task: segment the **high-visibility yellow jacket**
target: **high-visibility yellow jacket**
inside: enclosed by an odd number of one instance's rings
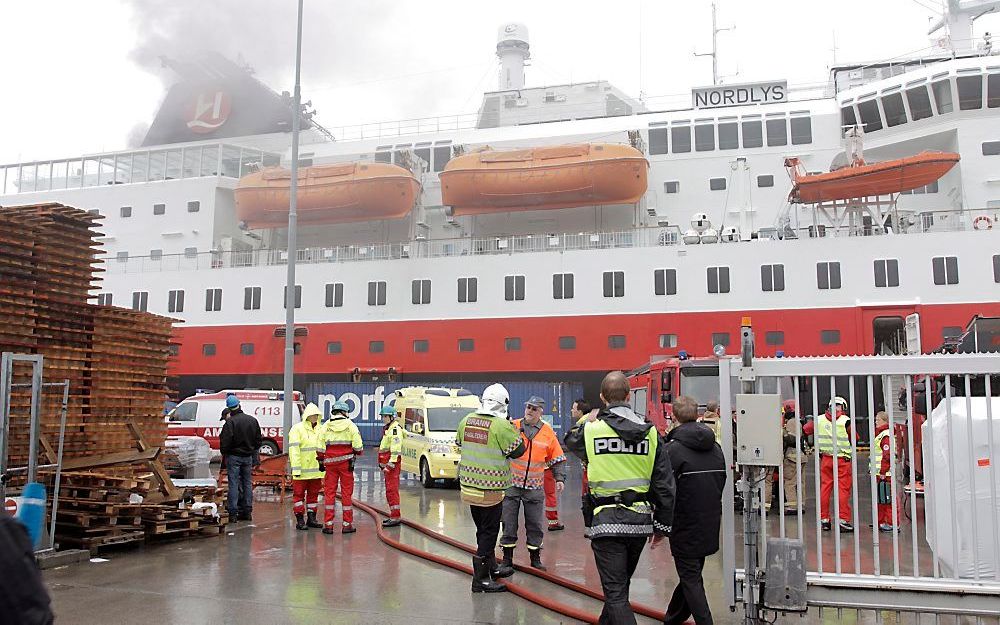
[[[319,423],[314,424],[306,419],[292,427],[289,434],[288,447],[289,459],[294,480],[300,480],[319,479],[323,477],[317,457],[317,453],[323,444],[323,426]]]
[[[384,427],[384,431],[379,448],[379,456],[378,460],[380,464],[400,463],[402,448],[402,442],[405,435],[405,431],[398,421],[394,420]]]

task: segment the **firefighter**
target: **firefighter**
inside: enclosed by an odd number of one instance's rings
[[[555,477],[552,469],[546,469],[544,472],[544,481],[543,483],[545,499],[545,515],[547,522],[547,531],[559,531],[565,529],[565,525],[560,522],[559,515],[559,499],[563,489],[564,481],[558,481]]]
[[[833,478],[835,465],[838,479],[839,529],[844,532],[853,532],[855,527],[851,524],[852,456],[850,425],[850,417],[846,414],[847,404],[846,400],[838,396],[831,402],[835,408],[836,416],[828,409],[824,415],[803,427],[803,434],[815,434],[815,447],[820,456],[820,511],[822,530],[827,531],[832,529],[830,510],[830,502],[834,487]],[[835,447],[837,454],[836,460],[834,456]]]
[[[318,498],[323,485],[323,469],[317,457],[323,436],[323,426],[319,423],[322,412],[315,403],[309,403],[302,413],[302,421],[294,425],[289,432],[288,451],[293,480],[293,512],[295,516],[297,531],[324,527],[316,519]]]
[[[495,549],[500,526],[504,493],[512,484],[509,458],[521,456],[526,449],[523,440],[508,418],[509,393],[501,384],[492,384],[484,390],[479,410],[462,418],[456,434],[456,443],[462,449],[458,472],[462,500],[470,505],[471,514],[476,526],[477,550],[473,560],[474,577],[472,583],[472,592],[506,592],[506,586],[495,581],[503,573],[495,560]]]
[[[876,476],[877,491],[876,489],[878,518],[878,528],[880,532],[892,532],[896,530],[893,512],[892,490],[893,468],[893,460],[891,452],[891,442],[890,438],[893,434],[889,426],[889,421],[887,413],[879,410],[875,418],[876,425],[875,434],[870,446],[871,454],[870,460],[872,474]]]
[[[670,534],[674,507],[675,484],[666,447],[652,423],[635,414],[628,405],[629,387],[627,379],[621,371],[615,371],[606,375],[601,385],[601,398],[606,406],[593,421],[589,420],[572,428],[565,438],[567,448],[587,463],[587,474],[593,511],[591,542],[605,598],[605,603],[599,623],[634,624],[636,619],[629,603],[629,584],[647,539],[657,544]]]
[[[401,521],[399,490],[401,463],[402,443],[405,433],[403,428],[397,420],[397,414],[391,405],[384,405],[380,411],[384,426],[383,436],[381,440],[378,455],[378,464],[384,475],[385,483],[386,500],[389,506],[390,516],[382,522],[383,527],[394,527],[400,525]]]
[[[348,417],[349,407],[346,402],[336,401],[331,410],[331,418],[325,423],[321,445],[322,449],[316,452],[318,458],[325,468],[325,486],[324,490],[325,510],[325,521],[324,534],[334,534],[336,508],[335,501],[339,484],[341,493],[342,517],[342,534],[354,533],[352,500],[354,483],[354,466],[355,458],[363,453],[363,445],[358,427]]]
[[[556,491],[561,493],[565,478],[565,467],[566,457],[552,427],[542,419],[545,404],[545,400],[538,396],[531,396],[525,405],[524,418],[513,421],[513,425],[520,433],[527,451],[518,457],[512,457],[510,462],[513,484],[506,491],[502,505],[503,535],[500,542],[503,552],[502,574],[508,571],[513,572],[513,553],[517,543],[519,512],[523,504],[527,547],[532,568],[546,570],[540,559],[543,536],[543,508],[545,497],[543,490],[546,473],[552,472]]]

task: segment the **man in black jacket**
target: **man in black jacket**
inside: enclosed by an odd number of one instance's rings
[[[24,625],[49,625],[55,621],[50,604],[50,599],[34,556],[32,544],[27,531],[22,523],[0,510],[0,623]]]
[[[727,473],[723,453],[711,428],[697,421],[697,401],[680,395],[673,403],[673,416],[680,423],[665,436],[666,447],[676,484],[676,504],[670,536],[670,544],[679,580],[666,612],[665,625],[680,625],[692,614],[697,625],[711,625],[713,621],[704,588],[702,573],[706,557],[718,552],[721,517],[721,501]],[[654,537],[653,549],[659,541]]]
[[[253,417],[243,412],[238,399],[235,395],[229,395],[226,400],[226,406],[231,410],[220,435],[220,450],[225,458],[229,485],[227,503],[230,519],[237,520],[252,520],[252,482],[251,473],[253,467],[259,465],[259,450],[262,440],[259,422]]]

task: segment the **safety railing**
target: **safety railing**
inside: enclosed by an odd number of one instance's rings
[[[784,422],[775,414],[775,437],[786,434],[781,463],[773,472],[768,469],[755,485],[760,506],[740,511],[730,482],[723,508],[723,566],[733,584],[725,589],[733,603],[744,600],[738,581],[744,578],[740,514],[760,515],[761,546],[771,537],[801,540],[805,555],[808,605],[821,608],[984,616],[1000,615],[1000,468],[1000,359],[988,354],[920,355],[916,356],[759,359],[752,361],[757,388],[783,388],[795,404],[794,417]],[[741,368],[739,360],[720,360],[720,414],[730,414]],[[815,437],[837,396],[846,400],[847,436],[833,423],[822,447]],[[739,442],[739,423],[723,423],[721,443],[729,466],[733,466],[734,444]]]

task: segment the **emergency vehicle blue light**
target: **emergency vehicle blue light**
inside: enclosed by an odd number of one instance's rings
[[[783,358],[785,354],[783,350],[777,350],[776,353],[776,357],[779,358]]]
[[[681,360],[686,360],[688,356],[686,350],[679,350],[678,354],[678,358]]]

